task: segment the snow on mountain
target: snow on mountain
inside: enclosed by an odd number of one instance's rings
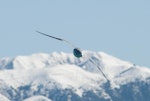
[[[28,98],[23,101],[53,101],[43,96],[34,96],[29,98]]]
[[[4,58],[0,59],[0,94],[1,94],[8,98],[12,101],[50,101],[47,99],[51,99],[54,101],[84,101],[82,100],[91,101],[91,100],[98,101],[100,100],[105,101],[120,101],[120,100],[124,101],[128,100],[129,101],[149,101],[142,97],[150,95],[145,92],[150,93],[150,89],[145,90],[145,86],[150,88],[150,69],[145,67],[141,67],[137,65],[119,59],[109,55],[103,52],[99,52],[83,51],[83,55],[84,57],[80,59],[76,58],[71,54],[63,53],[64,52],[59,53],[43,54],[45,53],[34,54],[30,56],[18,56],[14,58]],[[90,58],[99,65],[111,82],[109,83],[102,75],[94,64],[89,61],[89,57]],[[124,98],[126,97],[130,97],[130,99]],[[137,100],[136,98],[141,99],[143,100]],[[126,91],[127,88],[130,91]]]
[[[0,101],[11,101],[9,99],[4,96],[0,94]]]

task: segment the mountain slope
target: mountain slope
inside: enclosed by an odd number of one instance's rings
[[[0,101],[11,101],[9,99],[4,96],[0,94]]]
[[[40,95],[53,100],[54,101],[92,101],[115,101],[148,101],[150,93],[150,69],[145,67],[141,67],[136,65],[129,62],[123,61],[119,59],[102,52],[97,52],[83,51],[84,57],[80,59],[75,58],[72,54],[62,53],[57,53],[55,52],[51,54],[43,54],[45,53],[34,54],[30,56],[20,56],[13,58],[6,58],[0,59],[0,94],[4,95],[4,96],[12,101],[21,101],[25,100],[29,101],[34,99],[32,96]],[[102,75],[98,70],[95,65],[90,62],[88,58],[91,58],[100,66],[107,76],[111,82],[109,83]],[[36,101],[40,101],[40,98],[35,97]]]
[[[23,101],[53,101],[43,96],[34,96],[29,98],[28,98]]]

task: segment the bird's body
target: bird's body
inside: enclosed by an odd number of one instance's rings
[[[74,48],[73,51],[74,56],[78,58],[82,57],[82,53],[80,49],[76,48]]]

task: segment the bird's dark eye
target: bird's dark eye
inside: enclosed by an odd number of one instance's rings
[[[73,51],[74,56],[78,58],[82,57],[82,53],[79,49],[75,48]]]

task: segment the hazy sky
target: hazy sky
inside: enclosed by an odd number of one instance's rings
[[[20,55],[30,55],[34,53],[44,52],[45,53],[50,53],[55,51],[60,52],[60,51],[72,53],[72,49],[65,44],[55,40],[42,36],[34,31],[37,30],[59,37],[63,38],[71,42],[84,49],[99,52],[97,51],[102,51],[121,59],[126,60],[139,65],[144,66],[150,67],[150,44],[149,46],[150,40],[150,0],[1,0],[0,3],[0,58],[5,57],[12,57]]]

